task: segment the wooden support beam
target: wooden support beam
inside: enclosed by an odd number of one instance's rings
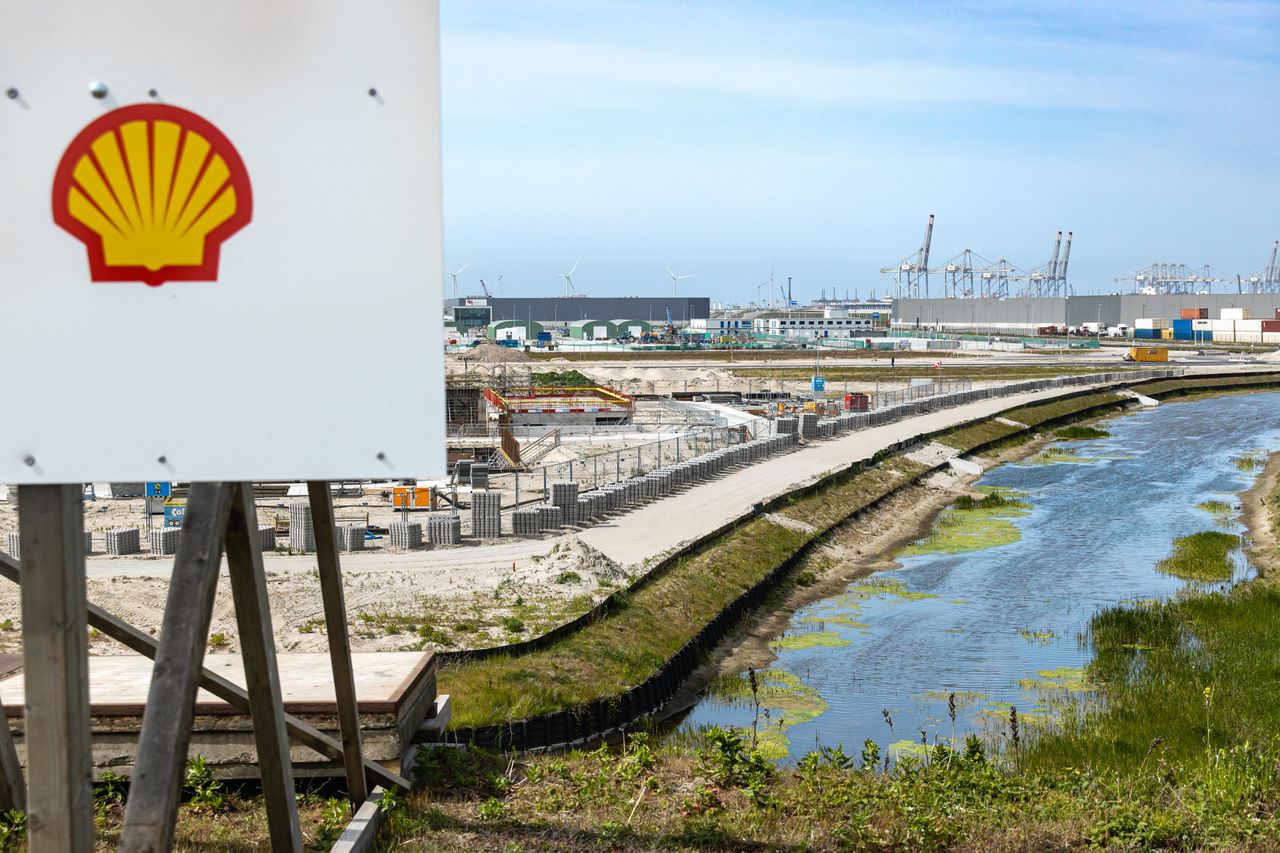
[[[26,681],[25,738],[29,767],[34,768],[28,790],[28,840],[31,853],[89,853],[94,845],[92,789],[82,491],[79,485],[23,485],[19,507],[21,565],[28,582],[22,587],[21,608]]]
[[[271,850],[301,853],[302,845],[273,633],[263,565],[257,534],[257,522],[251,483],[237,483],[226,533],[226,551],[254,732],[259,771],[266,805]]]
[[[235,486],[227,483],[194,483],[191,487],[183,528],[183,533],[170,578],[166,606],[148,694],[120,840],[120,849],[129,853],[171,850],[190,742],[199,677],[209,633],[225,532]]]
[[[88,606],[88,623],[108,637],[141,654],[154,660],[158,644],[154,638],[91,602]],[[288,733],[299,742],[332,759],[342,760],[344,754],[341,743],[298,718],[285,714]],[[203,667],[199,672],[200,687],[245,713],[249,712],[248,694],[242,687]],[[409,781],[366,758],[364,764],[367,775],[378,784],[409,790]],[[20,565],[7,555],[0,553],[0,576],[21,586]]]
[[[0,703],[0,756],[0,809],[26,812],[26,795],[23,775],[3,704]]]
[[[337,544],[337,536],[330,487],[328,481],[308,481],[307,486],[315,539],[319,575],[338,716],[342,740],[349,798],[357,809],[368,797],[361,742],[361,733],[350,649],[347,615]]]

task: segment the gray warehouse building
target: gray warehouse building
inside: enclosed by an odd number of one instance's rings
[[[568,323],[585,319],[608,320],[619,318],[642,320],[656,324],[665,322],[668,307],[674,321],[683,324],[693,319],[707,319],[710,315],[710,297],[596,297],[579,296],[534,298],[502,297],[445,300],[445,313],[452,315],[455,307],[489,307],[492,322],[507,320],[531,321],[546,324]]]
[[[1248,308],[1255,318],[1273,319],[1280,306],[1280,294],[1260,293],[1256,294],[1140,294],[1083,295],[1060,298],[1023,297],[1003,299],[964,298],[894,299],[892,312],[894,328],[911,328],[1022,334],[1033,333],[1038,326],[1077,327],[1085,323],[1101,323],[1107,326],[1126,324],[1132,329],[1137,318],[1159,318],[1178,319],[1182,308],[1208,308],[1210,317],[1217,318],[1222,308]]]

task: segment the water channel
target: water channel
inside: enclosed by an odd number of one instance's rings
[[[953,536],[923,540],[895,557],[902,567],[855,582],[843,592],[799,610],[773,646],[778,658],[759,676],[767,688],[758,726],[767,733],[762,742],[776,759],[793,760],[822,744],[856,754],[868,737],[902,754],[925,737],[929,742],[1000,730],[1012,704],[1031,726],[1051,718],[1068,693],[1090,689],[1082,674],[1090,653],[1084,637],[1090,615],[1118,602],[1170,597],[1188,583],[1154,569],[1172,550],[1173,538],[1209,529],[1238,534],[1238,493],[1250,486],[1257,471],[1248,468],[1280,444],[1280,393],[1223,397],[1138,410],[1103,421],[1110,438],[1053,443],[1044,454],[989,470],[976,485],[986,490],[999,490],[1025,506],[991,510],[974,542]],[[681,727],[750,726],[757,713],[739,689],[710,691],[683,720]],[[1235,553],[1237,579],[1250,573],[1242,554]],[[1214,501],[1233,505],[1230,513],[1201,507]],[[955,729],[948,715],[948,698],[956,694]],[[883,714],[887,709],[894,723],[891,733]]]

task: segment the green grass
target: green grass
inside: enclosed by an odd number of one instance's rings
[[[1088,426],[1070,426],[1056,430],[1054,434],[1058,440],[1090,440],[1101,439],[1110,437],[1111,433],[1106,430]]]
[[[1033,427],[1049,422],[1076,417],[1092,416],[1099,408],[1118,407],[1129,399],[1110,392],[1097,392],[1067,399],[1019,407],[1000,414],[1003,418]],[[967,452],[994,442],[992,449],[997,449],[1003,445],[1002,439],[1010,439],[1010,443],[1021,443],[1023,429],[990,419],[949,431],[938,437],[937,441]]]
[[[1038,740],[1025,758],[1026,766],[1037,768],[1077,767],[1105,773],[1134,772],[1147,765],[1168,764],[1179,770],[1215,758],[1219,750],[1265,743],[1280,730],[1280,705],[1274,695],[1280,668],[1280,590],[1262,581],[1240,584],[1230,592],[1197,594],[1168,601],[1113,607],[1099,613],[1091,620],[1090,637],[1095,656],[1088,670],[1089,680],[1102,685],[1105,703],[1090,707],[1073,723]]]
[[[1214,500],[1210,500],[1198,503],[1197,508],[1217,517],[1229,516],[1234,512],[1235,508],[1233,504],[1224,501]]]
[[[1156,566],[1157,570],[1185,580],[1211,582],[1231,580],[1234,572],[1234,566],[1229,553],[1242,544],[1239,536],[1216,531],[1204,531],[1175,539],[1173,552],[1171,556],[1160,561]]]

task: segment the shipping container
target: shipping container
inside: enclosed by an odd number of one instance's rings
[[[1174,332],[1172,328],[1165,328],[1160,330],[1161,334],[1160,337],[1165,340],[1169,340],[1173,339]]]
[[[1135,320],[1135,328],[1140,329],[1161,329],[1169,327],[1170,321],[1166,318],[1139,318]]]
[[[1163,347],[1130,347],[1128,360],[1139,362],[1168,362],[1168,349]]]
[[[1209,308],[1182,308],[1180,314],[1181,319],[1209,319]],[[1280,315],[1280,310],[1277,314]]]
[[[1190,332],[1193,328],[1193,320],[1189,319],[1178,319],[1172,321],[1171,327],[1174,332]]]
[[[1261,332],[1263,321],[1259,319],[1236,320],[1236,329],[1237,333],[1242,332]]]
[[[1264,344],[1280,344],[1280,331],[1272,332],[1264,331],[1262,334]]]
[[[1220,311],[1220,319],[1227,320],[1246,320],[1252,318],[1252,311],[1248,308],[1222,308]]]
[[[1264,333],[1275,332],[1280,332],[1280,320],[1263,320],[1261,323],[1261,329]]]
[[[1191,322],[1194,329],[1200,329],[1207,330],[1212,329],[1212,324],[1214,321],[1207,319],[1196,319]]]
[[[1218,320],[1209,320],[1210,327],[1213,331],[1230,332],[1234,332],[1235,328],[1235,320],[1229,319],[1220,319]]]
[[[1134,329],[1134,339],[1147,340],[1159,339],[1161,330],[1157,329],[1140,327]]]

